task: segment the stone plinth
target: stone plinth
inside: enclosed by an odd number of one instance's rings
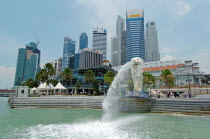
[[[154,99],[144,98],[120,98],[118,101],[118,103],[119,111],[124,112],[137,112],[142,113],[147,112],[151,112],[151,109],[155,101]]]

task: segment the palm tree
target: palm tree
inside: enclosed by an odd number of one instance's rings
[[[110,85],[114,79],[115,76],[113,72],[112,71],[108,71],[105,75],[104,73],[104,81],[108,83]]]
[[[51,63],[49,63],[45,64],[45,65],[36,76],[36,79],[40,81],[47,82],[48,82],[48,77],[54,75],[54,69]]]
[[[160,76],[160,80],[164,82],[165,86],[169,88],[170,90],[170,87],[174,85],[174,83],[175,79],[173,74],[172,73],[169,69],[164,69],[166,70],[163,70]]]
[[[45,63],[44,69],[46,69],[46,72],[48,76],[50,76],[54,75],[54,69],[52,64],[51,63],[47,63],[46,65]]]
[[[144,72],[143,75],[143,83],[146,87],[150,87],[153,83],[154,86],[155,82],[155,77],[151,74],[147,72]]]
[[[19,86],[28,86],[29,88],[38,87],[38,82],[37,81],[30,78],[31,79],[29,79],[25,82],[24,82]]]
[[[76,94],[78,94],[78,90],[81,86],[81,82],[77,81],[75,87],[76,85]]]
[[[96,95],[99,90],[99,84],[97,80],[95,80],[92,82],[93,92],[94,92],[93,95]]]
[[[65,82],[66,80],[66,85],[67,87],[67,82],[73,79],[73,74],[71,69],[70,68],[66,68],[61,74],[61,80],[62,78]]]
[[[48,77],[46,69],[41,69],[39,73],[37,74],[36,75],[36,79],[40,81],[45,82],[48,80]]]
[[[85,81],[86,83],[90,84],[94,82],[95,78],[95,76],[92,70],[88,70],[84,75]],[[89,89],[89,93],[90,95],[90,91]]]

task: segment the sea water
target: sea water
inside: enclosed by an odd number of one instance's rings
[[[148,113],[150,114],[132,113],[119,113],[118,117],[108,120],[103,120],[103,110],[83,109],[64,109],[54,108],[46,109],[38,108],[11,109],[7,101],[9,98],[0,98],[0,139],[14,139],[18,138],[25,139],[43,139],[41,138],[50,139],[88,139],[156,139],[158,138],[163,139],[195,139],[199,138],[206,139],[210,138],[210,117],[200,117],[180,115],[174,115],[156,114]]]

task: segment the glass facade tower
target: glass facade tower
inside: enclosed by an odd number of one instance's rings
[[[23,82],[26,81],[31,78],[31,79],[35,79],[36,74],[39,72],[40,68],[39,63],[40,65],[40,51],[41,50],[37,49],[37,44],[33,42],[28,43],[30,44],[26,44],[26,48],[21,48],[19,49],[17,62],[16,71],[15,77],[14,86],[18,86],[19,85]]]
[[[143,58],[141,59],[145,60],[145,47],[144,30],[144,10],[142,9],[136,9],[134,10],[128,10],[126,13],[126,61],[130,61],[132,59],[130,58],[138,57]]]
[[[67,69],[65,68],[69,68],[74,69],[74,62],[75,48],[76,42],[69,38],[70,37],[65,37],[64,40],[63,55],[62,70]]]
[[[88,38],[87,33],[81,33],[80,38],[79,49],[89,48],[88,47]]]

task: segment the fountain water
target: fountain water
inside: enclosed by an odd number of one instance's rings
[[[149,97],[145,94],[143,93],[139,93],[141,92],[143,87],[142,83],[143,73],[143,65],[144,63],[142,59],[137,57],[136,58],[132,58],[131,62],[129,62],[122,66],[117,75],[112,83],[110,87],[107,95],[104,101],[103,102],[104,115],[103,119],[105,119],[105,120],[113,118],[122,108],[122,107],[126,107],[127,103],[129,105],[130,103],[126,100],[136,101],[135,98],[131,98],[131,94],[140,94],[144,96],[142,97]],[[138,100],[139,101],[140,97]],[[143,100],[142,98],[141,101]],[[126,111],[128,110],[123,110]]]

